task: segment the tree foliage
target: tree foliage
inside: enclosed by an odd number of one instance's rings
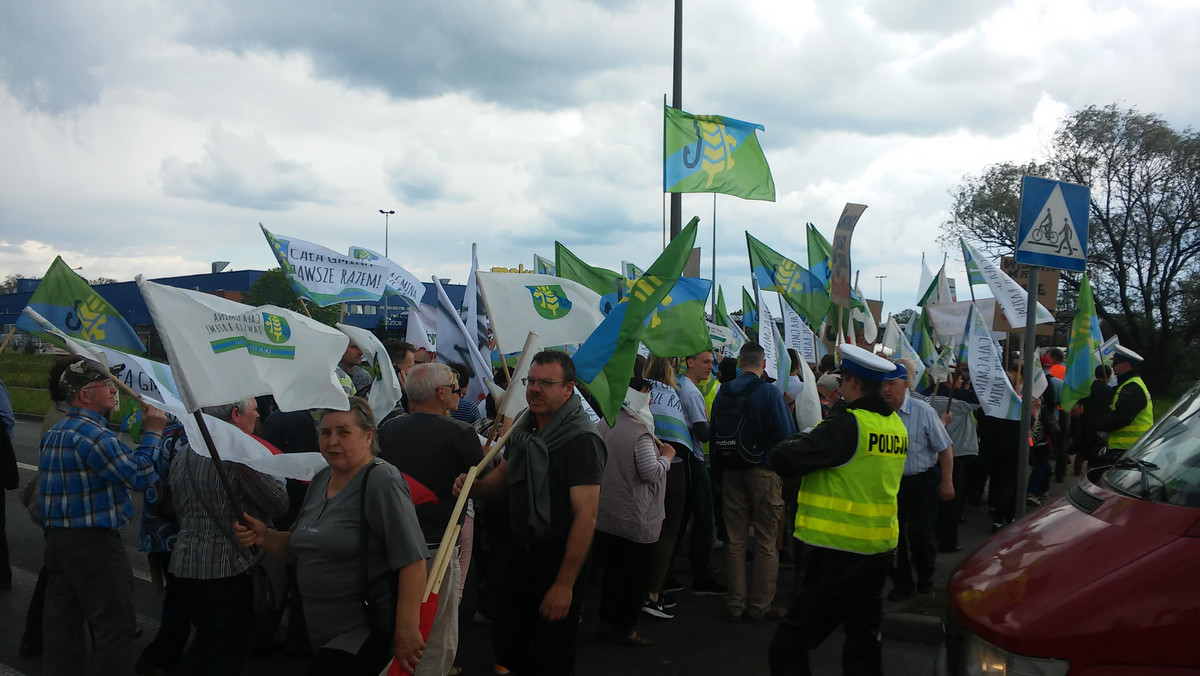
[[[1151,384],[1167,389],[1177,376],[1190,375],[1180,362],[1181,352],[1200,337],[1200,312],[1194,292],[1200,285],[1200,138],[1191,128],[1176,130],[1159,116],[1113,105],[1085,108],[1064,119],[1040,162],[994,164],[952,189],[952,219],[946,223],[942,242],[956,244],[960,235],[995,255],[1014,252],[1019,209],[1021,175],[1028,174],[1081,184],[1090,188],[1088,270],[1105,334],[1117,333],[1122,344],[1141,353],[1147,359],[1142,372]],[[1063,290],[1073,298],[1078,288],[1078,276],[1063,275]]]
[[[287,278],[280,268],[273,268],[263,273],[251,286],[244,296],[242,302],[254,306],[271,304],[304,314],[305,310]],[[334,325],[339,319],[340,312],[337,306],[321,308],[311,304],[305,304],[313,319],[330,326]]]

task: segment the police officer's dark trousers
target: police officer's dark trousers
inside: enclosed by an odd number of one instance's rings
[[[808,653],[822,643],[839,625],[844,627],[845,639],[842,655],[843,674],[880,674],[882,655],[880,633],[883,593],[893,552],[866,555],[811,546],[796,542],[802,553],[803,575],[795,597],[772,639],[769,651],[770,673],[774,676],[810,675]]]

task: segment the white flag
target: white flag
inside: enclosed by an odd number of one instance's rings
[[[449,299],[439,280],[434,275],[433,280],[438,296],[437,339],[436,343],[438,360],[443,363],[458,362],[466,365],[471,374],[467,387],[466,399],[477,404],[485,399],[489,392],[484,381],[491,378],[491,362],[483,358],[474,342],[474,336],[468,332],[458,312]]]
[[[1021,399],[1015,391],[1006,374],[995,344],[979,313],[973,308],[969,314],[968,333],[964,338],[967,344],[968,360],[968,367],[973,388],[985,413],[992,417],[1011,420],[1019,420],[1021,416]]]
[[[498,410],[499,414],[514,420],[519,413],[527,407],[526,394],[526,386],[522,383],[522,379],[527,378],[532,358],[543,349],[539,335],[531,331],[528,335],[517,364],[511,374],[511,380],[502,400],[498,400]]]
[[[156,284],[138,276],[138,284],[162,340],[184,405],[192,412],[198,407],[218,405],[272,393],[279,408],[286,411],[314,408],[348,409],[348,400],[332,371],[349,344],[345,334],[297,313],[271,305],[252,307],[213,295]]]
[[[893,354],[897,353],[900,348],[900,340],[905,339],[903,330],[899,326],[894,315],[889,314],[881,344],[885,347],[891,350]]]
[[[816,352],[816,340],[812,331],[799,315],[786,303],[782,303],[784,323],[784,342],[788,348],[796,349],[804,362],[817,363],[818,359]]]
[[[163,410],[179,419],[185,429],[190,449],[205,457],[211,456],[193,413],[189,413],[177,395],[173,373],[168,365],[121,352],[85,341],[79,341],[63,334],[30,308],[26,308],[26,313],[46,330],[60,338],[68,351],[111,368],[122,367],[116,376],[142,397],[143,401]],[[295,453],[273,455],[260,441],[227,422],[202,413],[222,460],[239,463],[267,474],[308,481],[321,468],[327,464],[320,452]]]
[[[373,382],[368,393],[367,399],[377,422],[391,412],[403,395],[391,361],[381,341],[371,332],[361,328],[339,323],[336,327],[348,336],[351,341],[363,352],[363,358],[369,365],[368,370],[372,375]]]
[[[436,328],[436,308],[419,302],[416,306],[410,306],[407,316],[407,324],[405,340],[418,349],[422,348],[431,353],[436,353],[436,332],[429,329],[430,325]]]
[[[962,334],[973,302],[989,331],[992,331],[995,303],[995,298],[982,298],[975,301],[964,301],[952,303],[930,303],[925,305],[924,309],[928,315],[935,333],[939,336],[952,336]]]
[[[783,340],[757,285],[755,283],[756,300],[759,316],[759,342],[764,351],[764,370],[766,375],[775,379],[775,385],[783,392],[787,392],[788,380],[790,369],[790,360]]]
[[[298,296],[306,298],[323,307],[343,302],[379,300],[385,291],[388,278],[388,269],[384,266],[348,257],[325,247],[288,236],[271,234],[260,222],[260,227],[282,269]]]
[[[874,344],[878,335],[878,328],[873,315],[870,311],[868,307],[866,311],[859,309],[855,307],[851,309],[850,314],[851,319],[863,325],[863,337],[869,343]],[[860,288],[856,284],[855,292],[859,297],[865,299]]]
[[[801,363],[801,372],[804,386],[799,397],[795,402],[794,415],[798,430],[802,431],[814,426],[822,420],[819,394],[816,385],[816,377],[806,362],[802,358]]]
[[[471,268],[469,272],[460,315],[469,334],[474,337],[474,341],[481,354],[491,355],[491,341],[489,337],[488,320],[483,299],[481,298],[476,275],[478,266],[477,257],[477,245],[472,243],[472,253]]]
[[[352,246],[347,250],[351,258],[384,266],[388,272],[386,284],[386,292],[401,296],[410,307],[415,306],[421,302],[425,292],[425,287],[415,275],[406,269],[375,251],[364,247]]]
[[[976,264],[981,275],[984,279],[1012,328],[1017,329],[1025,327],[1026,323],[1028,292],[989,259],[985,257],[973,247],[964,241],[962,245]],[[1054,323],[1054,317],[1043,305],[1037,303],[1035,324]]]
[[[898,352],[895,356],[911,359],[915,364],[918,372],[914,374],[909,373],[909,386],[910,390],[915,390],[924,373],[926,368],[920,357],[919,353],[913,348],[907,337],[901,335],[899,339],[898,348]]]
[[[477,279],[491,313],[491,324],[496,346],[503,355],[520,350],[529,331],[536,331],[544,345],[582,344],[605,318],[600,310],[600,295],[573,281],[548,275],[478,272]]]

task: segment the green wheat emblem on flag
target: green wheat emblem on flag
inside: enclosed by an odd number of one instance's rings
[[[538,314],[545,319],[552,320],[558,319],[567,315],[571,308],[572,304],[560,285],[541,285],[539,286],[526,286],[531,294],[534,307]]]
[[[267,313],[263,313],[264,327],[265,334],[272,343],[285,343],[290,337],[290,328],[286,319],[281,316]]]

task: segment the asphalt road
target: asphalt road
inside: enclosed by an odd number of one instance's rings
[[[678,594],[677,619],[665,621],[646,618],[639,629],[656,644],[648,648],[613,648],[597,640],[595,612],[586,613],[580,629],[578,673],[584,676],[618,673],[655,674],[767,674],[766,652],[773,630],[773,624],[729,624],[721,621],[722,600],[714,597],[695,597],[685,592]],[[17,490],[5,492],[8,538],[14,575],[14,590],[0,593],[0,674],[41,674],[40,658],[19,656],[18,649],[26,611],[43,557],[42,534],[19,504]],[[139,652],[157,629],[160,599],[152,592],[144,555],[136,553],[136,527],[128,526],[123,533],[135,574],[135,605],[143,635],[138,641]],[[474,594],[467,593],[461,613],[459,661],[466,674],[491,674],[492,659],[488,629],[471,623],[475,608]],[[884,673],[898,675],[922,675],[932,673],[937,646],[884,639]],[[16,447],[23,483],[33,477],[39,424],[19,420],[16,432]],[[277,653],[253,658],[245,674],[302,674],[306,661],[290,660]],[[814,674],[840,674],[841,635],[836,633],[811,656]],[[776,604],[785,604],[792,592],[791,571],[782,570]],[[598,588],[589,589],[589,608],[598,606]]]

